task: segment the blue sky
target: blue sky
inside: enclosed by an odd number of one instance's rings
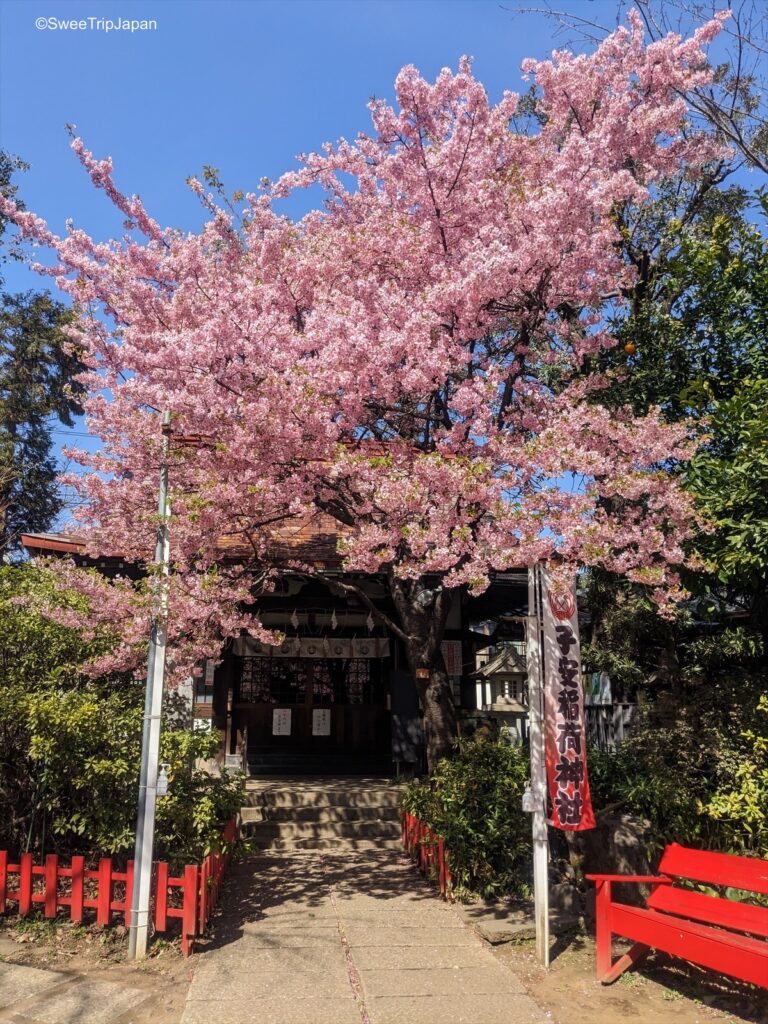
[[[524,56],[548,54],[555,44],[552,25],[541,18],[517,17],[495,0],[165,0],[105,2],[101,0],[0,0],[0,147],[25,159],[32,168],[19,178],[23,201],[60,233],[68,216],[99,240],[122,234],[120,220],[103,193],[94,189],[70,149],[64,125],[71,123],[97,157],[112,156],[117,184],[124,192],[140,194],[159,223],[195,231],[204,218],[199,204],[184,182],[207,164],[217,167],[228,190],[255,188],[263,175],[273,178],[295,165],[295,154],[370,127],[367,99],[373,95],[392,99],[394,78],[402,66],[411,62],[432,79],[446,65],[455,67],[463,53],[475,57],[475,69],[494,100],[507,88],[523,89],[519,66]],[[47,23],[90,19],[156,21],[156,28],[134,31],[53,28]],[[6,289],[14,291],[48,284],[19,264],[6,267]],[[568,0],[567,6],[615,19],[614,0]],[[57,444],[67,443],[68,430],[57,430]],[[76,435],[77,446],[97,446]]]
[[[126,192],[138,192],[159,222],[192,229],[200,224],[200,206],[184,186],[185,178],[208,164],[218,167],[228,188],[248,189],[294,165],[295,154],[369,127],[367,100],[372,95],[392,98],[394,77],[404,64],[413,63],[430,78],[466,53],[475,57],[475,69],[494,99],[506,88],[522,88],[519,69],[523,56],[547,54],[553,47],[552,25],[539,18],[516,17],[497,0],[285,0],[167,0],[106,2],[70,0],[1,0],[0,15],[0,144],[33,165],[21,184],[25,202],[59,231],[67,217],[100,238],[120,231],[119,224],[103,194],[94,190],[69,149],[64,125],[72,122],[97,157],[113,156],[117,183]],[[37,19],[79,20],[90,17],[156,20],[157,29],[137,32],[35,28]],[[574,0],[566,6],[614,17],[614,0]],[[7,276],[12,287],[26,278],[21,270]]]

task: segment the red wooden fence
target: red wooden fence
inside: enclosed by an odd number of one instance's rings
[[[44,865],[35,865],[31,853],[21,854],[17,863],[10,863],[7,852],[0,850],[0,914],[5,914],[9,903],[16,903],[20,916],[29,915],[34,905],[41,904],[46,918],[56,918],[60,908],[69,908],[69,920],[81,924],[86,910],[95,910],[95,924],[109,927],[117,915],[128,928],[133,884],[133,861],[128,861],[125,871],[113,871],[112,858],[100,858],[97,869],[87,869],[83,856],[72,857],[69,867],[61,866],[57,854],[46,855]],[[167,932],[169,919],[181,919],[182,952],[187,956],[191,951],[195,937],[202,935],[219,898],[222,880],[238,833],[234,818],[222,833],[223,851],[207,855],[201,864],[186,865],[182,877],[171,877],[167,862],[156,862],[153,877],[153,919],[156,932]]]
[[[411,813],[404,810],[402,814],[402,840],[405,850],[418,865],[424,876],[436,879],[442,896],[446,897],[450,894],[452,878],[449,866],[450,854],[445,846],[444,839],[430,828],[426,823]]]

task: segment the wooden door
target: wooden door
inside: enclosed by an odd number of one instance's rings
[[[391,746],[387,691],[388,674],[381,659],[259,658],[241,658],[240,686],[236,707],[239,728],[247,727],[249,749],[302,753],[310,755],[370,754],[387,755]],[[274,713],[278,708],[290,712],[290,734],[276,735],[273,728]]]

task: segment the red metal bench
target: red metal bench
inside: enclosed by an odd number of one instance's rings
[[[768,895],[768,860],[708,852],[671,844],[665,849],[657,876],[633,876],[590,874],[585,876],[596,883],[596,954],[598,979],[604,984],[612,983],[628,968],[636,964],[652,949],[663,951],[704,967],[768,988],[768,908],[711,895],[683,887],[679,883],[685,880],[720,888],[731,888]],[[613,902],[611,894],[612,883],[646,883],[652,888],[644,908]],[[634,944],[626,954],[612,963],[612,935],[632,940]]]

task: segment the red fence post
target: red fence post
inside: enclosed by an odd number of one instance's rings
[[[207,872],[208,860],[205,856],[199,868],[199,887],[198,898],[199,902],[198,911],[198,919],[200,930],[204,929],[206,921],[206,906],[207,884]]]
[[[167,928],[167,908],[169,867],[167,862],[158,862],[156,866],[155,889],[155,925],[158,932],[164,932]]]
[[[125,928],[130,928],[130,924],[134,877],[134,864],[133,860],[128,860],[126,867],[125,898],[124,921]]]
[[[7,851],[0,851],[0,914],[4,914],[6,909],[7,879],[7,872],[8,858]]]
[[[452,876],[449,866],[450,853],[446,848],[444,838],[435,832],[420,818],[408,811],[403,811],[401,818],[401,835],[404,848],[424,875],[436,877],[441,893],[446,899],[452,884]]]
[[[26,916],[30,911],[32,903],[32,891],[33,883],[32,879],[33,855],[30,853],[25,853],[20,855],[19,876],[19,916]]]
[[[71,867],[71,889],[70,918],[73,923],[81,923],[83,919],[84,907],[85,858],[82,856],[76,856],[72,858]]]
[[[44,880],[45,884],[44,892],[45,896],[44,903],[44,916],[47,918],[55,918],[57,910],[58,880],[58,856],[54,854],[46,855]]]
[[[218,890],[218,884],[220,864],[219,863],[220,857],[218,853],[214,852],[209,856],[210,864],[210,883],[208,899],[208,913],[210,917],[217,904]]]
[[[191,951],[193,940],[196,933],[197,919],[198,889],[198,882],[199,870],[197,865],[188,865],[185,867],[183,897],[182,936],[182,952],[186,957]]]
[[[111,919],[111,906],[113,893],[112,864],[111,858],[101,858],[99,862],[98,877],[97,915],[96,920],[97,925],[104,926],[109,926]]]

